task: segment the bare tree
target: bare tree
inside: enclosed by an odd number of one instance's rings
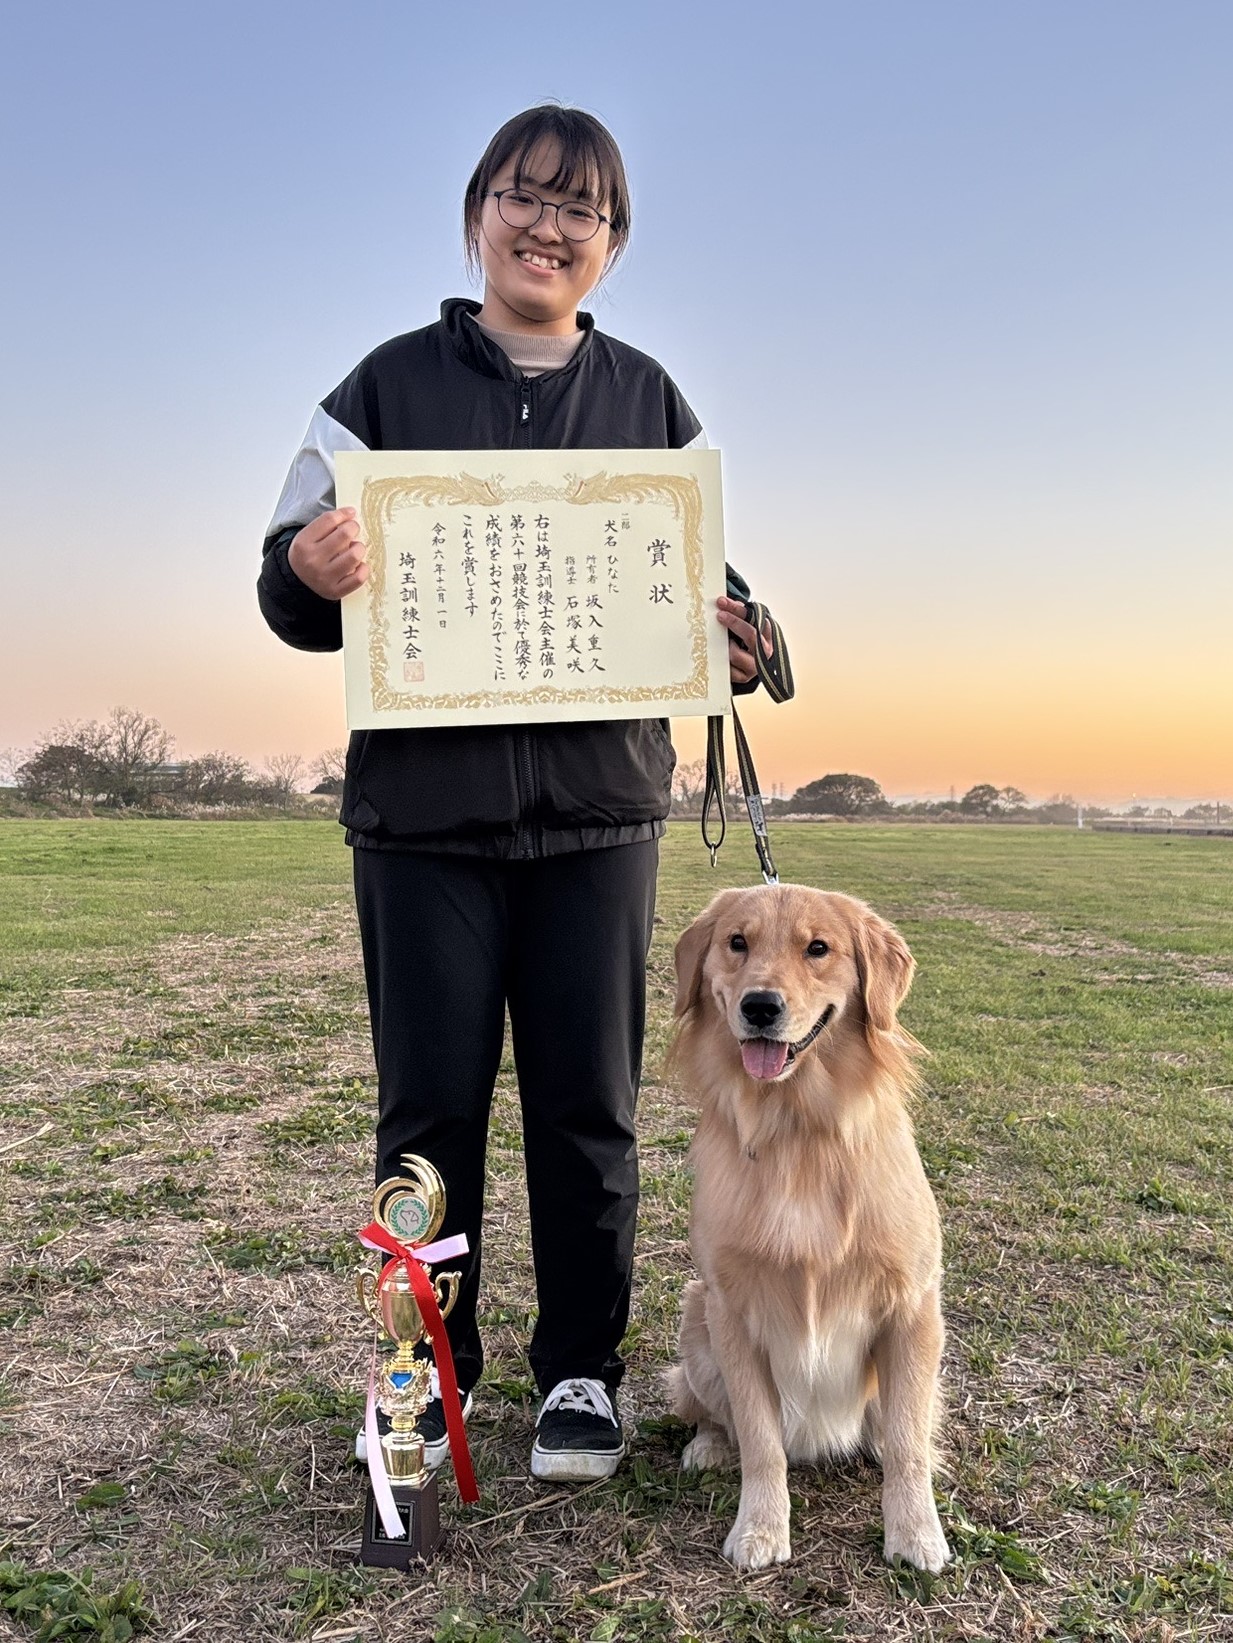
[[[105,762],[107,739],[106,730],[94,721],[65,721],[57,722],[49,734],[43,736],[15,771],[15,779],[28,797],[40,801],[85,805],[110,796]]]
[[[697,759],[677,766],[673,774],[672,789],[672,802],[675,809],[687,813],[700,803],[705,786],[706,764],[705,759]]]
[[[345,746],[337,746],[323,751],[316,760],[313,767],[314,773],[323,781],[341,781],[345,774],[346,756],[347,750]]]
[[[313,791],[320,794],[341,795],[345,778],[346,746],[339,746],[324,750],[318,757],[312,769],[319,779]]]
[[[186,762],[181,769],[173,790],[175,795],[191,803],[207,804],[241,804],[253,799],[251,771],[243,758],[216,750]]]
[[[268,784],[277,795],[284,808],[289,804],[305,774],[305,766],[301,755],[288,753],[269,756],[263,774]]]
[[[157,773],[168,761],[174,746],[174,740],[158,721],[135,709],[116,707],[102,727],[86,727],[100,731],[97,747],[104,801],[119,806],[138,806],[147,802],[155,787]]]

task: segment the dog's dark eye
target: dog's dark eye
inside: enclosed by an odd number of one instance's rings
[[[747,952],[747,943],[743,935],[736,933],[731,936],[729,942],[730,950],[737,952]]]
[[[824,940],[818,939],[814,939],[809,945],[807,949],[807,956],[818,958],[825,956],[829,951],[829,946]]]

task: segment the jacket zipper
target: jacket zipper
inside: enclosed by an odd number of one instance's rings
[[[520,806],[520,816],[513,853],[516,859],[533,859],[536,853],[535,849],[536,825],[529,812],[533,810],[535,801],[535,784],[530,733],[525,729],[519,728],[514,731],[518,785],[524,798]]]
[[[531,818],[537,806],[538,797],[534,773],[530,732],[523,727],[514,731],[516,764],[519,784],[523,795],[520,807],[520,820],[514,847],[515,858],[531,859],[535,856],[535,825]],[[531,405],[531,380],[524,375],[520,380],[519,395],[518,428],[522,448],[533,447],[533,431]]]

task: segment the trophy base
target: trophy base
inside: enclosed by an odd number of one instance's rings
[[[429,1472],[422,1484],[415,1487],[391,1481],[393,1498],[404,1527],[404,1534],[396,1539],[387,1536],[370,1483],[366,1491],[360,1561],[363,1565],[408,1570],[416,1561],[430,1558],[441,1544],[444,1532],[440,1517],[438,1487],[435,1475]]]

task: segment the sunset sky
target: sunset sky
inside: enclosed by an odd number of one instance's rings
[[[873,775],[890,794],[940,792],[982,781],[1096,800],[1145,795],[1233,798],[1233,97],[1233,8],[1224,0],[822,0],[821,4],[560,6],[258,3],[52,4],[6,8],[2,300],[5,597],[0,605],[0,748],[26,748],[55,722],[134,705],[164,722],[181,752],[315,753],[345,740],[340,661],[288,651],[263,627],[253,595],[261,541],[287,466],[317,401],[375,344],[434,319],[442,297],[467,293],[458,229],[463,185],[494,128],[522,106],[553,96],[599,113],[622,144],[634,189],[634,235],[626,261],[591,305],[599,325],[663,361],[723,453],[729,554],[785,625],[799,688],[792,706],[752,705],[747,719],[764,785],[794,786],[835,769]],[[701,751],[697,724],[677,725],[682,756]]]

